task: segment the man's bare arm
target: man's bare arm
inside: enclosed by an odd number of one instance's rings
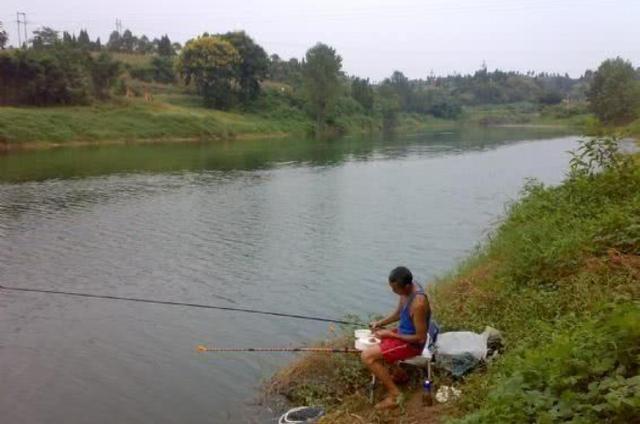
[[[428,302],[424,296],[416,297],[413,302],[411,308],[412,314],[412,318],[416,331],[416,335],[404,335],[393,333],[393,337],[409,343],[424,344],[427,339],[427,327],[426,318],[429,310],[429,306]]]

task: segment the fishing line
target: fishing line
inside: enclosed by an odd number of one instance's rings
[[[348,325],[367,325],[362,323],[342,320],[338,320],[327,318],[267,311],[245,308],[240,308],[192,303],[168,301],[147,299],[115,296],[63,291],[30,288],[18,287],[11,287],[0,285],[0,290],[53,294],[89,298],[127,301],[143,303],[188,307],[193,308],[209,309],[238,312],[242,312],[256,314],[300,319]]]

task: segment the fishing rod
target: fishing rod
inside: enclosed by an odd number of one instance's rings
[[[336,353],[361,353],[361,351],[353,348],[331,348],[309,347],[294,347],[292,348],[280,347],[250,348],[244,348],[236,347],[226,348],[208,347],[204,345],[198,345],[195,350],[202,353],[207,352],[313,352]]]
[[[115,300],[164,305],[207,309],[211,309],[273,316],[300,319],[315,321],[326,322],[338,324],[359,326],[368,324],[360,322],[333,319],[321,317],[285,313],[244,308],[231,307],[193,303],[158,300],[116,296],[64,291],[50,290],[19,287],[12,287],[0,285],[0,290],[24,292],[30,292],[80,297],[99,299]]]

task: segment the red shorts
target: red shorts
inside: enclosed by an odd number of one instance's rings
[[[381,341],[380,346],[383,358],[387,363],[395,363],[395,362],[411,358],[422,354],[424,347],[423,345],[413,344],[394,338],[383,338]],[[397,329],[392,331],[397,332]]]

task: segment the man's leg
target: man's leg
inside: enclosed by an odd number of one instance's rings
[[[362,352],[361,357],[363,362],[376,377],[382,382],[388,393],[387,397],[376,405],[376,408],[390,408],[396,406],[397,400],[401,393],[400,391],[393,381],[392,377],[384,365],[384,361],[380,346],[376,345],[368,348]]]

